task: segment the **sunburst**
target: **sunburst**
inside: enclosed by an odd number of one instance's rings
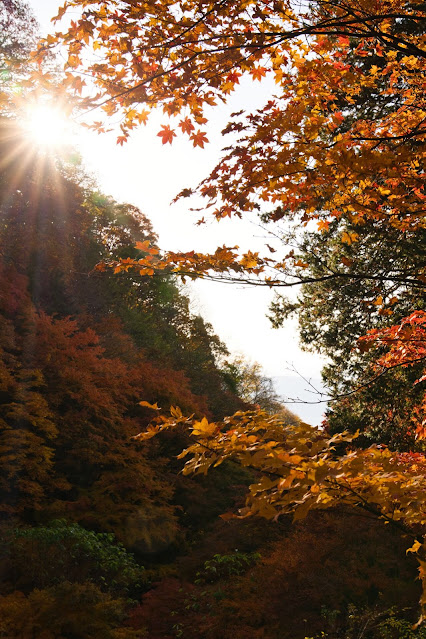
[[[72,137],[71,124],[64,111],[59,108],[47,105],[39,104],[33,104],[28,106],[25,118],[24,127],[32,143],[39,148],[50,149],[61,147],[70,143]]]

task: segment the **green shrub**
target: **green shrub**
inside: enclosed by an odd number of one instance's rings
[[[113,534],[89,531],[76,524],[57,519],[48,526],[15,529],[5,544],[8,551],[8,579],[14,587],[27,592],[34,588],[44,589],[65,581],[73,583],[91,582],[103,591],[113,593],[120,596],[136,596],[146,581],[144,568],[137,564],[132,554],[128,553],[122,544],[116,542]]]
[[[422,626],[417,629],[413,629],[412,624],[406,620],[400,619],[393,615],[392,615],[379,624],[377,636],[378,639],[426,639],[426,629]]]
[[[203,569],[196,574],[196,583],[212,583],[221,579],[244,574],[248,568],[252,566],[260,559],[261,555],[257,552],[247,553],[240,552],[236,550],[234,553],[226,554],[225,555],[215,554],[212,559],[205,561]]]

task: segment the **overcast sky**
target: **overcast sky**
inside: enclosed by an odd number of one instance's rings
[[[129,202],[137,206],[151,219],[160,239],[161,249],[210,251],[223,244],[230,246],[237,244],[243,249],[259,249],[263,242],[264,232],[253,223],[225,220],[198,227],[193,224],[199,218],[188,212],[186,200],[171,206],[170,201],[182,188],[196,185],[217,162],[223,142],[220,135],[230,113],[241,108],[260,108],[266,101],[271,87],[246,82],[240,91],[232,96],[228,104],[215,109],[213,119],[206,126],[210,143],[205,149],[194,149],[189,141],[177,138],[172,145],[163,146],[157,135],[162,121],[161,114],[154,114],[148,125],[133,133],[129,142],[122,147],[116,145],[115,135],[98,135],[82,132],[78,134],[78,142],[85,164],[96,176],[101,189],[118,200]],[[283,329],[273,330],[266,315],[273,294],[270,290],[199,281],[191,286],[190,291],[194,309],[212,323],[216,332],[232,352],[244,354],[249,360],[260,362],[268,376],[294,376],[293,367],[306,378],[318,378],[323,363],[319,356],[302,352],[299,347],[295,322],[287,322]],[[51,28],[50,20],[61,3],[56,0],[30,0],[44,33]],[[318,420],[324,406],[318,406],[308,412]],[[303,416],[304,408],[295,404],[292,408]],[[307,384],[300,379],[299,396]],[[285,383],[280,382],[280,391],[285,393]]]

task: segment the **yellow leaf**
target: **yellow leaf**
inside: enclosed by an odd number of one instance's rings
[[[158,407],[157,403],[153,404],[150,403],[146,401],[142,401],[138,403],[140,404],[138,405],[150,408],[154,410],[162,410]]]
[[[195,422],[193,426],[193,434],[199,436],[210,436],[215,432],[216,428],[216,423],[209,423],[207,419],[204,416],[201,421]]]
[[[312,505],[312,501],[307,500],[303,502],[295,509],[293,517],[293,522],[297,521],[306,517]]]
[[[416,540],[412,546],[406,550],[406,554],[411,553],[417,553],[418,549],[423,545],[418,541]]]
[[[182,417],[182,413],[180,408],[177,405],[176,407],[172,406],[170,408],[170,412],[173,417],[178,418]]]
[[[68,66],[75,68],[81,64],[81,60],[80,59],[77,55],[73,54],[70,54],[67,61]]]
[[[342,235],[342,242],[346,244],[350,245],[358,240],[359,235],[357,233],[353,232],[347,232],[345,231]]]
[[[258,253],[253,253],[249,250],[248,253],[243,255],[242,259],[240,260],[240,264],[245,268],[250,269],[256,267],[258,263]]]
[[[147,431],[139,433],[139,434],[132,437],[131,439],[133,440],[144,441],[149,439],[155,436],[159,431],[158,427],[154,427],[150,426],[151,427],[148,427]]]

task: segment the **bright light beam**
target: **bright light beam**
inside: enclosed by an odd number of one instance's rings
[[[64,114],[61,110],[45,105],[39,105],[35,104],[28,107],[24,126],[34,144],[39,147],[50,148],[57,148],[70,143],[71,139],[71,127],[69,122]]]

